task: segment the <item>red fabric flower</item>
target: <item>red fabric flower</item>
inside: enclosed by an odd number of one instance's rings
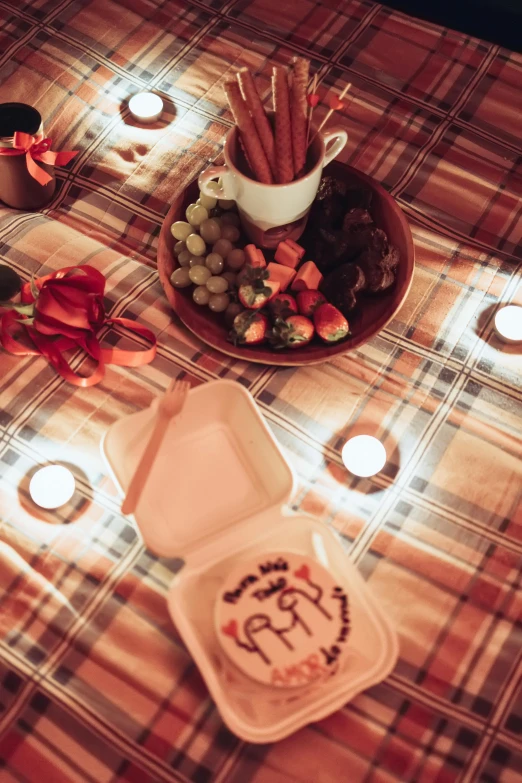
[[[105,280],[101,274],[87,276],[81,273],[81,267],[77,274],[71,273],[61,278],[52,277],[45,279],[41,285],[35,304],[34,319],[32,327],[42,334],[49,336],[64,336],[78,340],[90,332],[99,330],[105,319],[103,293]]]
[[[106,364],[136,367],[151,362],[156,353],[156,337],[149,329],[127,318],[107,318],[104,309],[103,295],[105,287],[105,277],[93,267],[84,265],[77,267],[67,267],[23,286],[21,294],[21,304],[12,306],[0,319],[2,346],[15,355],[40,355],[45,357],[63,378],[77,386],[87,387],[98,383],[104,376]],[[151,348],[136,351],[101,347],[96,334],[100,327],[118,324],[151,342]],[[86,377],[72,370],[63,353],[71,348],[84,350],[94,363],[94,370]],[[20,330],[25,341],[20,339]],[[27,345],[28,338],[32,346]]]

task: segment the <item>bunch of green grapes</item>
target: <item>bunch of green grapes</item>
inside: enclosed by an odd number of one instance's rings
[[[186,207],[186,221],[176,221],[170,229],[176,241],[174,250],[179,266],[172,274],[170,279],[173,286],[181,289],[194,285],[192,295],[195,303],[202,306],[207,306],[214,312],[223,312],[233,305],[230,295],[236,284],[236,275],[245,263],[245,254],[243,250],[235,246],[240,236],[238,213],[231,211],[235,206],[235,202],[206,195],[200,192],[198,200]],[[208,186],[212,191],[218,191],[220,186],[217,182],[210,182]],[[219,216],[210,216],[217,212],[219,207]]]

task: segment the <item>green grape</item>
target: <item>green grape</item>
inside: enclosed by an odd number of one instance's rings
[[[206,188],[207,186],[207,189],[217,193],[221,190],[221,185],[217,181],[213,180],[209,182],[208,182]]]
[[[231,326],[235,318],[239,313],[243,311],[241,304],[235,302],[231,302],[226,309],[225,316],[225,320],[228,325]]]
[[[231,271],[227,271],[221,274],[221,276],[227,280],[229,284],[229,288],[237,286],[236,285],[236,274]]]
[[[209,307],[211,311],[218,313],[224,312],[229,305],[230,301],[230,297],[225,293],[218,293],[212,294],[209,298]]]
[[[225,292],[228,288],[228,281],[224,277],[218,276],[211,276],[206,282],[206,286],[212,294],[220,294]]]
[[[212,249],[214,253],[218,253],[220,255],[224,258],[226,258],[233,248],[233,246],[230,240],[224,239],[218,239],[214,244]]]
[[[189,275],[189,269],[186,267],[178,267],[172,274],[170,278],[172,285],[179,288],[183,288],[191,285],[191,281]]]
[[[198,199],[197,204],[202,206],[208,210],[214,208],[218,202],[216,197],[209,196],[202,192],[201,191]]]
[[[188,222],[182,221],[177,221],[172,225],[171,230],[172,234],[177,240],[184,241],[193,230],[191,226]]]
[[[205,285],[198,285],[193,292],[193,299],[196,304],[203,306],[208,304],[210,299],[211,295]]]
[[[236,205],[236,203],[234,200],[224,199],[218,199],[218,203],[221,208],[225,210],[229,210],[233,209]]]
[[[219,275],[223,271],[224,265],[224,261],[222,257],[216,253],[211,253],[206,257],[205,264],[210,271],[211,271],[213,275]]]
[[[223,225],[231,225],[235,226],[239,228],[240,224],[240,220],[237,213],[228,211],[223,213],[220,219]]]
[[[204,266],[198,265],[197,266],[191,267],[189,271],[189,276],[191,281],[198,286],[204,286],[207,282],[207,281],[211,276],[211,271]]]
[[[189,265],[189,261],[191,256],[190,252],[187,250],[183,250],[179,255],[177,261],[178,259],[178,262],[181,267],[185,267]]]
[[[232,225],[226,224],[222,226],[221,233],[221,238],[226,239],[232,242],[236,242],[239,239],[240,233],[239,229]]]
[[[227,268],[232,271],[237,271],[242,268],[245,262],[245,255],[244,251],[238,248],[234,248],[234,249],[230,251],[226,259],[227,263]]]
[[[202,222],[199,228],[201,236],[205,241],[205,242],[212,243],[216,242],[221,236],[221,229],[218,220],[214,218],[210,218]]]
[[[204,266],[205,264],[205,258],[202,256],[197,256],[191,255],[189,261],[189,265],[191,268],[199,265],[200,266]]]
[[[186,249],[186,245],[184,241],[177,241],[174,246],[174,254],[177,256]]]
[[[195,203],[190,203],[186,209],[185,215],[188,221],[193,209],[197,206],[199,206]]]
[[[200,256],[204,255],[206,250],[206,246],[204,241],[197,233],[192,233],[187,237],[186,241],[186,245],[188,250],[191,254],[196,256]]]
[[[200,205],[196,204],[190,212],[188,219],[189,223],[194,227],[198,227],[204,221],[208,219],[208,212],[206,208]]]

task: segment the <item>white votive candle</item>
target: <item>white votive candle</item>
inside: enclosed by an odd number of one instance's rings
[[[67,503],[71,498],[75,490],[75,480],[72,473],[65,467],[58,465],[51,465],[38,470],[31,479],[29,487],[30,496],[35,504],[45,509],[55,509]]]
[[[131,97],[129,101],[129,108],[134,118],[142,123],[152,123],[159,119],[163,110],[163,101],[159,96],[151,92],[141,92]]]
[[[522,342],[522,306],[508,305],[498,310],[495,316],[494,324],[497,335],[506,342],[511,343],[518,343]]]
[[[358,435],[348,440],[343,447],[341,455],[344,464],[349,471],[355,475],[361,477],[367,477],[372,476],[379,472],[385,464],[387,456],[386,451],[383,445],[379,440],[372,436],[366,435]]]

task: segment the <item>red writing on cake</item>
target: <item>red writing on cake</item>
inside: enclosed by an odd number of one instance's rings
[[[279,577],[279,579],[274,582],[270,581],[267,588],[257,590],[252,593],[252,596],[261,601],[282,590],[286,587],[286,579],[283,577]]]
[[[237,603],[244,591],[249,585],[258,581],[258,577],[250,574],[243,578],[236,589],[233,591],[228,591],[224,593],[223,599],[225,602],[235,604]]]
[[[274,561],[268,561],[262,564],[259,564],[259,570],[262,575],[270,573],[274,571],[285,571],[289,569],[288,563],[285,559],[281,557]]]
[[[273,667],[271,674],[271,683],[276,686],[282,686],[284,687],[301,684],[316,680],[329,672],[322,663],[318,654],[314,653],[297,663],[282,667]]]
[[[326,665],[330,666],[336,662],[342,650],[336,645],[345,643],[350,629],[350,625],[348,601],[348,597],[340,587],[336,586],[332,593],[332,598],[339,601],[339,611],[341,623],[338,635],[336,640],[337,644],[332,645],[328,648],[322,647],[319,649],[324,656]]]
[[[253,574],[249,574],[243,578],[235,590],[224,592],[223,600],[228,603],[236,604],[241,597],[244,591],[252,584],[259,581],[259,577]],[[274,561],[268,561],[259,564],[258,568],[261,575],[265,575],[277,571],[287,571],[289,567],[287,562],[284,558],[280,557]],[[266,595],[268,595],[281,589],[286,585],[273,591],[270,587],[267,589],[272,591]]]
[[[322,647],[321,646],[320,650],[323,654],[325,659],[325,665],[330,666],[336,662],[341,652],[341,650],[337,645],[333,645],[328,648]]]
[[[348,635],[350,627],[349,609],[348,602],[348,597],[340,587],[335,587],[333,592],[332,597],[340,602],[340,616],[342,624],[338,635],[337,642],[341,643],[345,641]]]

